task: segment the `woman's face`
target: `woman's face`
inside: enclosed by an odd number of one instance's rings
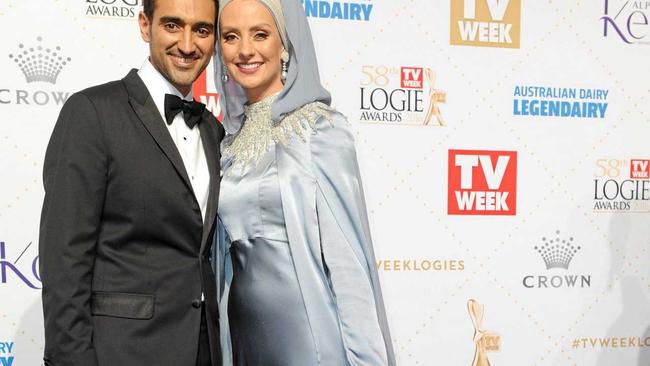
[[[281,55],[284,50],[281,39],[273,17],[268,8],[256,0],[234,0],[223,9],[219,26],[221,35],[219,40],[223,56],[223,61],[226,66],[229,76],[235,80],[246,92],[249,102],[253,103],[278,92],[282,89],[283,85],[281,78]]]

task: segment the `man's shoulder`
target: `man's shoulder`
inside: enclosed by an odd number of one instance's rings
[[[97,112],[107,112],[114,111],[119,108],[128,106],[128,92],[123,80],[115,80],[103,84],[92,86],[76,92],[69,97],[64,106],[64,109],[69,108],[74,110],[88,108],[93,109]]]
[[[127,77],[133,78],[132,73],[137,72],[133,69],[125,79],[111,81],[103,84],[92,86],[74,93],[65,102],[60,112],[60,115],[73,114],[78,114],[82,115],[95,114],[102,115],[106,114],[111,115],[118,111],[129,108],[129,90],[126,84]]]
[[[124,84],[122,80],[115,80],[106,83],[89,87],[80,91],[76,93],[82,95],[88,99],[93,102],[104,102],[117,101],[125,98],[127,94]]]

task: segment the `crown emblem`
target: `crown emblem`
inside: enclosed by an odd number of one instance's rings
[[[23,73],[28,83],[39,81],[54,84],[61,70],[67,63],[71,61],[71,57],[64,57],[61,53],[61,47],[57,46],[54,48],[47,48],[42,45],[42,37],[37,37],[38,45],[30,47],[23,44],[19,44],[19,49],[18,53],[9,55],[9,58],[14,60]]]
[[[556,237],[552,239],[542,238],[543,244],[540,246],[535,246],[534,249],[538,252],[544,261],[547,269],[558,268],[568,269],[570,263],[574,256],[582,247],[574,245],[572,236],[567,239],[562,239],[559,237],[560,231],[556,231]]]

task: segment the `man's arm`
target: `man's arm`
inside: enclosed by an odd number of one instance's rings
[[[90,100],[83,93],[77,93],[70,98],[62,108],[46,151],[43,174],[45,197],[42,211],[39,242],[40,272],[43,285],[42,293],[45,331],[45,365],[58,366],[97,366],[97,359],[92,341],[93,331],[90,307],[91,287],[96,248],[105,195],[107,176],[107,155],[102,131],[95,108]]]

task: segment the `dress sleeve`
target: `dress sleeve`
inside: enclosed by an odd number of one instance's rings
[[[379,283],[370,233],[366,208],[353,138],[348,121],[341,115],[335,112],[330,119],[321,118],[317,121],[315,131],[310,140],[313,173],[317,184],[316,201],[320,239],[323,261],[334,295],[339,314],[344,341],[349,351],[348,358],[353,365],[395,365],[395,361],[384,304]]]

